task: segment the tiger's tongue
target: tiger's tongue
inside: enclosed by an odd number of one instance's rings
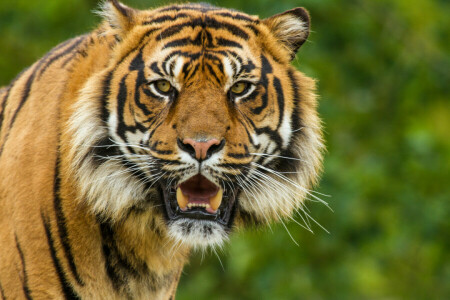
[[[222,200],[222,189],[217,186],[202,175],[198,174],[178,186],[176,195],[178,204],[181,210],[185,211],[193,207],[204,207],[207,212],[211,213],[215,213],[220,205]]]

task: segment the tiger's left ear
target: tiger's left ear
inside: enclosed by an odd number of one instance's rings
[[[113,32],[118,38],[122,39],[125,34],[134,26],[135,22],[135,18],[137,14],[137,10],[129,7],[121,3],[116,0],[107,0],[102,3],[100,12],[99,13],[103,18],[107,20]]]
[[[310,19],[308,11],[302,7],[292,9],[265,19],[263,21],[273,34],[287,49],[291,54],[291,60],[294,59],[297,52],[301,46],[308,38],[310,29]]]

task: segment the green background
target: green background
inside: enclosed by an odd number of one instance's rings
[[[450,2],[425,0],[356,0],[342,1],[320,0],[235,1],[212,1],[216,5],[235,8],[264,18],[300,5],[311,11],[312,31],[309,41],[301,49],[294,64],[308,75],[318,79],[318,91],[320,95],[320,113],[324,121],[327,149],[323,178],[316,190],[332,197],[323,197],[335,212],[318,203],[308,203],[311,215],[330,231],[330,235],[313,223],[314,235],[292,222],[286,225],[299,246],[295,245],[282,225],[258,231],[248,231],[235,234],[228,245],[220,253],[195,254],[184,272],[178,293],[179,299],[450,299],[450,216],[449,212],[450,184]],[[32,63],[54,46],[65,39],[91,30],[99,20],[91,11],[97,7],[97,1],[79,0],[52,1],[4,0],[0,2],[0,85],[5,85],[22,69]],[[139,8],[157,7],[162,1],[126,0],[127,4]]]

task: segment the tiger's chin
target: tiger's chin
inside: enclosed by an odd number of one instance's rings
[[[171,238],[182,244],[195,248],[204,248],[210,246],[221,246],[228,238],[228,234],[232,226],[236,207],[236,197],[237,191],[225,190],[215,184],[202,175],[197,174],[177,186],[163,189],[165,212],[168,223],[168,233]]]

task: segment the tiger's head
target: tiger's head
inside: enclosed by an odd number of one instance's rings
[[[104,70],[89,79],[73,107],[68,133],[71,137],[72,168],[80,191],[79,198],[87,203],[96,215],[116,223],[131,218],[143,231],[156,230],[162,236],[193,247],[219,245],[226,240],[231,229],[239,225],[262,224],[288,217],[301,206],[310,186],[316,182],[321,163],[322,139],[314,92],[314,82],[289,64],[309,35],[309,16],[305,9],[297,8],[263,20],[232,10],[201,4],[174,5],[154,10],[138,11],[115,1],[106,1],[101,13],[106,19],[99,32],[110,44],[111,58]]]

